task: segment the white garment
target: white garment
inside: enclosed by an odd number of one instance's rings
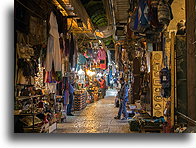
[[[49,24],[50,22],[50,29],[49,33],[50,35],[48,39],[47,51],[46,62],[46,71],[51,71],[52,69],[52,64],[54,61],[54,67],[55,71],[61,71],[61,59],[60,46],[59,39],[58,26],[57,22],[56,17],[53,12],[51,12],[50,17]]]

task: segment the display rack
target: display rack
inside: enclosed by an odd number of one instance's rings
[[[32,117],[33,123],[32,121],[32,126],[24,126],[24,132],[37,133],[50,133],[56,129],[57,127],[56,121],[54,122],[50,125],[48,121],[48,123],[45,123],[41,124],[40,122],[40,126],[36,126],[35,124],[35,120],[36,116],[37,115],[42,112],[36,112],[37,107],[34,99],[38,99],[40,102],[40,99],[44,101],[45,100],[47,99],[44,97],[49,97],[49,95],[34,95],[32,96],[19,96],[15,97],[15,102],[16,104],[22,101],[22,102],[29,101],[29,103],[26,103],[30,105],[29,109],[27,110],[31,110],[30,111],[26,113],[22,112],[22,110],[14,110],[14,115],[15,117],[19,117],[20,119],[28,116]],[[50,102],[49,100],[48,102]]]

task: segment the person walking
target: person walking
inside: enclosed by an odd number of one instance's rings
[[[128,85],[125,83],[124,78],[121,78],[120,81],[121,84],[121,88],[119,92],[119,96],[118,96],[120,99],[120,105],[118,113],[119,114],[115,117],[113,118],[116,119],[127,120],[128,116],[127,112],[126,105],[128,101]],[[124,118],[121,119],[121,116],[123,113],[124,117]]]
[[[102,76],[99,82],[102,95],[102,98],[104,98],[106,94],[106,82],[103,76]]]

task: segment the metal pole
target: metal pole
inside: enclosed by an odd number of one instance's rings
[[[170,45],[171,49],[170,47],[171,51],[170,49],[171,53],[171,125],[173,128],[174,124],[174,116],[175,112],[174,114],[175,99],[175,53],[174,48],[175,36],[175,32],[171,32],[171,47]]]

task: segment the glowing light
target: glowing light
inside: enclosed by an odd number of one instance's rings
[[[86,71],[86,72],[88,76],[93,76],[97,73],[96,72],[89,70]]]
[[[78,75],[83,75],[85,73],[81,68],[78,72]]]

